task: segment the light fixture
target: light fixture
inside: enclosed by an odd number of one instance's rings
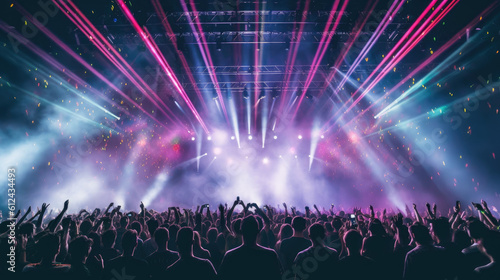
[[[243,91],[243,98],[245,99],[249,99],[250,97],[250,96],[246,87],[246,85]]]
[[[221,35],[217,36],[216,41],[216,49],[217,51],[221,51],[222,47],[222,32]]]
[[[261,92],[259,96],[259,100],[264,99],[266,97],[266,93],[264,89],[261,89]]]
[[[277,89],[274,88],[272,91],[272,95],[271,93],[273,99],[275,99],[279,97],[279,93],[278,93]]]

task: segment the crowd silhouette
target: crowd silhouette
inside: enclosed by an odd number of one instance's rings
[[[214,212],[207,204],[199,206],[195,210],[170,207],[164,212],[147,208],[141,203],[137,211],[125,211],[111,203],[106,209],[84,210],[71,214],[67,213],[69,201],[65,201],[62,210],[48,213],[49,205],[44,203],[35,214],[29,207],[22,216],[19,210],[15,216],[15,229],[11,218],[0,222],[0,247],[2,251],[0,265],[5,279],[101,279],[105,280],[180,279],[308,279],[402,279],[406,280],[437,279],[500,279],[500,225],[495,207],[492,213],[484,200],[463,208],[459,202],[444,215],[434,205],[426,204],[425,214],[421,216],[415,204],[402,212],[383,209],[377,211],[371,206],[365,210],[356,208],[338,212],[333,205],[328,209],[305,207],[303,212],[285,204],[274,207],[267,205],[261,208],[255,203],[244,204],[238,197],[231,206],[220,204]],[[9,263],[15,250],[15,273]]]

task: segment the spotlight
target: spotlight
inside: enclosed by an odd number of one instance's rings
[[[217,100],[218,99],[218,95],[215,89],[213,92],[213,100]]]
[[[246,87],[245,87],[243,91],[243,98],[245,99],[249,99],[250,97],[250,96]]]
[[[195,137],[192,137],[191,140],[194,141],[195,141]]]
[[[296,154],[295,156],[296,160],[298,157]]]
[[[231,136],[231,140],[234,140],[235,138],[235,136]]]
[[[220,155],[222,151],[222,149],[218,147],[216,147],[215,149],[214,147],[213,153],[216,155]]]
[[[321,135],[321,139],[324,139],[324,135]]]
[[[303,138],[302,135],[298,135],[298,139],[302,139]]]
[[[262,162],[265,164],[268,164],[269,163],[269,159],[267,157],[265,158],[264,158]]]
[[[264,89],[262,89],[260,95],[259,96],[259,100],[264,99],[266,97],[266,93]]]
[[[297,89],[296,94],[297,97],[300,97],[302,94],[302,89]]]
[[[254,139],[253,138],[252,135],[249,135],[248,138],[250,140]]]
[[[209,135],[207,138],[208,141],[211,141],[212,139],[211,135],[210,137]]]
[[[287,35],[284,40],[284,49],[288,51],[290,49],[290,45],[291,41],[289,37]]]
[[[222,45],[222,37],[219,35],[216,40],[216,49],[217,51],[221,51]]]
[[[277,139],[278,137],[276,135],[272,138]]]
[[[272,98],[275,99],[279,97],[279,93],[278,93],[277,89],[273,89],[272,92]]]

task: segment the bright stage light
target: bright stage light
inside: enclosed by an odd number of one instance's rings
[[[222,149],[218,147],[215,147],[213,151],[214,154],[216,155],[220,155],[222,153]]]
[[[252,135],[249,135],[248,138],[250,140],[254,139],[253,138]]]
[[[353,132],[350,132],[348,135],[349,139],[351,143],[357,143],[359,139],[359,138],[357,134]]]
[[[296,154],[295,156],[296,160],[298,157]]]
[[[321,139],[324,139],[324,135],[321,135]]]
[[[235,136],[231,136],[231,140],[234,140],[235,138]]]
[[[212,139],[211,135],[210,137],[209,135],[207,138],[208,141],[211,141]]]
[[[267,158],[268,157],[264,158],[262,162],[264,163],[262,164],[268,164],[269,163],[269,159]]]
[[[302,135],[298,135],[298,139],[302,139]]]
[[[278,137],[276,135],[272,138],[277,139]]]
[[[195,141],[195,137],[192,137],[191,140],[194,141]]]

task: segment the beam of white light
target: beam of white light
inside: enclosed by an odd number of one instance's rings
[[[320,137],[320,127],[318,119],[315,119],[313,124],[313,128],[311,131],[311,140],[309,158],[309,171],[311,171],[312,165],[317,147],[318,142]]]
[[[265,146],[265,142],[267,129],[268,117],[268,98],[264,98],[263,102],[262,103],[263,108],[262,109],[261,118],[262,142],[262,148],[266,147]]]
[[[151,204],[151,203],[158,195],[163,189],[168,178],[167,174],[165,171],[161,173],[156,177],[152,187],[148,190],[141,200],[146,206]]]
[[[233,138],[234,137],[235,137],[237,142],[238,148],[241,148],[240,143],[239,128],[238,119],[238,115],[236,111],[235,103],[234,98],[230,98],[229,101],[229,106],[230,120],[233,128],[234,134],[235,136],[231,137],[232,140]]]
[[[248,134],[252,133],[251,132],[251,103],[250,98],[249,98],[245,100],[246,105],[246,109],[247,125]]]
[[[196,147],[197,165],[197,172],[199,172],[200,162],[201,149],[202,145],[202,140],[201,131],[197,131],[196,143]]]

